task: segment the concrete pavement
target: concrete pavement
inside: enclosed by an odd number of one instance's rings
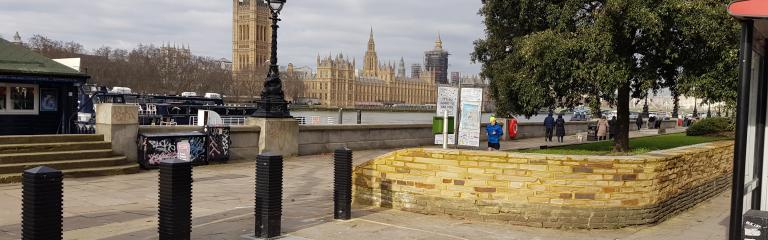
[[[452,218],[445,216],[432,216],[394,210],[356,206],[351,221],[333,221],[332,216],[332,155],[316,155],[292,158],[285,161],[283,211],[283,231],[289,239],[529,239],[545,240],[552,239],[596,239],[600,240],[631,239],[725,239],[728,219],[729,194],[724,193],[710,201],[700,204],[691,210],[655,226],[634,227],[615,230],[595,230],[591,231],[546,229],[515,226]],[[146,171],[139,174],[93,178],[65,179],[64,194],[64,239],[157,239],[157,171]],[[254,162],[238,162],[229,164],[198,167],[194,168],[193,203],[193,239],[246,239],[253,232]],[[0,239],[20,239],[21,184],[6,184],[0,187]],[[355,163],[359,164],[391,150],[355,151]],[[543,139],[519,140],[512,145],[523,146],[539,144]]]

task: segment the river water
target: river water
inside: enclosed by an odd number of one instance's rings
[[[431,124],[435,113],[421,112],[386,112],[362,111],[362,124]],[[290,112],[293,117],[302,117],[306,118],[307,124],[337,124],[338,111],[317,111],[295,110]],[[356,123],[357,115],[355,111],[343,111],[343,124],[352,124]],[[519,122],[543,122],[546,115],[537,115],[527,119],[521,115],[517,117]],[[484,112],[482,120],[483,124],[489,122],[489,117],[493,114]],[[569,114],[563,116],[567,122],[571,119],[571,115]]]

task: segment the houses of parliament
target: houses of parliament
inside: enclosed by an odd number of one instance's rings
[[[438,84],[447,83],[448,52],[443,50],[442,41],[438,35],[434,49],[425,52],[425,67],[415,63],[411,67],[411,75],[407,77],[405,63],[402,57],[397,64],[381,62],[377,55],[373,31],[371,30],[363,63],[362,69],[358,69],[356,60],[340,54],[322,57],[317,55],[316,72],[301,72],[289,64],[284,73],[290,76],[299,76],[303,85],[299,98],[308,99],[327,107],[349,107],[388,104],[435,104],[437,89]],[[270,58],[271,33],[268,7],[259,0],[233,0],[233,74],[237,76],[249,73],[251,68],[258,67]]]

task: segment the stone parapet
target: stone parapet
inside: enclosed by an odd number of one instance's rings
[[[429,214],[441,214],[539,227],[574,228],[618,228],[628,226],[657,223],[712,197],[729,187],[732,168],[733,142],[714,142],[631,156],[573,156],[415,148],[398,151],[382,156],[355,168],[354,177],[354,200],[356,204],[379,206]]]

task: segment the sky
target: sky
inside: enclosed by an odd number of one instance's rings
[[[449,59],[449,72],[461,72],[465,76],[479,73],[480,65],[471,63],[470,55],[473,50],[473,41],[484,36],[483,20],[477,13],[481,5],[480,0],[420,0],[398,1],[370,0],[290,0],[286,4],[281,17],[278,44],[280,65],[292,63],[298,67],[307,66],[314,68],[317,55],[325,56],[339,53],[356,58],[358,63],[362,63],[370,30],[373,28],[379,58],[383,62],[396,62],[403,56],[407,66],[416,63],[423,64],[424,52],[433,48],[438,32],[442,35],[443,47],[452,54]],[[159,45],[166,42],[189,45],[194,55],[231,59],[232,0],[100,0],[0,0],[0,36],[9,40],[17,30],[24,40],[37,33],[58,40],[79,42],[89,50],[104,46],[132,49],[139,44],[152,44]]]

